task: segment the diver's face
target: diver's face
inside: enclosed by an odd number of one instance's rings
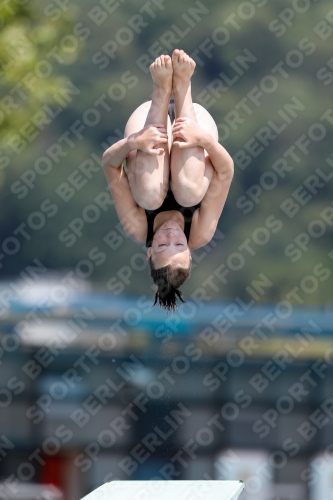
[[[176,264],[181,267],[188,268],[190,264],[191,257],[185,234],[178,224],[175,220],[170,220],[163,223],[156,232],[153,239],[152,245],[147,252],[147,259],[152,257],[155,269],[161,268],[170,264]]]

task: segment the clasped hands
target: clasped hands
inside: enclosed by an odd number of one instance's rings
[[[138,132],[131,135],[131,139],[135,141],[136,149],[152,155],[159,155],[164,153],[165,149],[160,145],[168,143],[168,137],[166,128],[161,124],[152,124],[145,127]],[[199,124],[188,118],[177,118],[174,123],[172,128],[173,142],[173,146],[183,148],[198,147],[196,146],[204,147],[203,145],[204,137],[206,132]]]

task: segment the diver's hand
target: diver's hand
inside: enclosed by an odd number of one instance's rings
[[[198,123],[188,118],[181,118],[176,119],[172,130],[173,138],[173,146],[176,146],[180,148],[199,147],[197,146],[203,147],[204,137],[207,133]]]
[[[134,143],[136,149],[148,154],[155,155],[159,155],[164,153],[165,149],[160,145],[168,143],[167,132],[163,124],[152,124],[145,127],[138,132],[133,134],[129,137]]]

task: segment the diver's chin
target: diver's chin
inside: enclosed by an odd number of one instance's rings
[[[171,219],[171,220],[166,221],[162,224],[161,228],[166,229],[180,229],[180,228],[179,224],[175,221]]]

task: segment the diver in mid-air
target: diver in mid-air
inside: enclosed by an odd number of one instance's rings
[[[179,288],[190,275],[191,261],[191,251],[207,244],[213,237],[228,194],[233,175],[233,160],[218,140],[218,132],[216,124],[209,112],[200,105],[192,102],[191,79],[196,64],[184,51],[176,49],[171,56],[161,54],[150,67],[153,84],[152,100],[141,104],[131,115],[126,125],[124,137],[105,151],[103,158],[103,166],[117,213],[125,232],[138,244],[146,244],[152,279],[157,286],[154,305],[158,300],[160,305],[170,310],[176,310],[177,297],[184,302]],[[126,171],[122,164],[126,159]]]

